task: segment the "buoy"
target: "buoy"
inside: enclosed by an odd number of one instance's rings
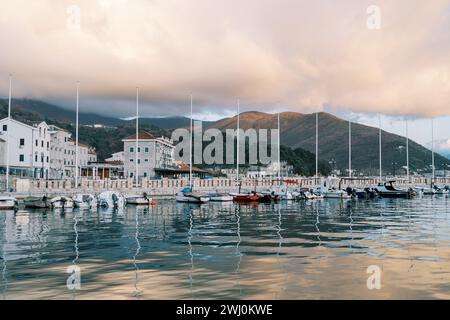
[[[152,200],[151,205],[154,206],[156,205],[156,201]]]

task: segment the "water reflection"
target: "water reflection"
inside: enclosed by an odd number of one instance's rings
[[[450,275],[450,218],[448,214],[448,199],[443,197],[410,200],[389,199],[372,201],[323,201],[258,205],[210,204],[201,206],[180,204],[170,201],[159,201],[158,206],[146,209],[130,207],[120,211],[109,209],[67,212],[39,211],[0,212],[1,287],[3,299],[74,299],[103,299],[220,298],[224,299],[371,298],[450,298],[448,279]],[[382,290],[366,290],[366,270],[369,265],[378,265],[384,274]],[[79,266],[82,271],[82,286],[80,290],[68,290],[66,286],[67,266]]]

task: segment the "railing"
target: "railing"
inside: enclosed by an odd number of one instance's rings
[[[76,188],[73,180],[37,180],[17,179],[14,184],[16,192],[30,193],[43,192],[100,192],[106,190],[117,190],[125,193],[138,190],[158,194],[165,194],[172,195],[190,184],[188,179],[166,179],[158,180],[142,179],[137,188],[133,179],[112,180],[108,179],[100,180],[93,180],[84,178],[80,180],[78,188]],[[235,191],[237,187],[235,180],[226,178],[214,178],[212,179],[193,179],[193,188],[200,191]],[[328,186],[344,188],[348,186],[357,187],[373,186],[378,184],[378,178],[365,178],[348,180],[344,178],[333,177],[328,179]],[[244,178],[240,181],[242,190],[263,190],[278,184],[277,179],[271,178],[260,178],[256,179]],[[325,178],[317,178],[289,177],[290,184],[289,188],[313,188],[317,186],[323,185]],[[396,185],[400,187],[413,186],[426,186],[431,184],[431,178],[421,177],[411,177],[409,182],[406,178],[396,178]],[[450,178],[437,178],[433,181],[439,185],[450,185]]]

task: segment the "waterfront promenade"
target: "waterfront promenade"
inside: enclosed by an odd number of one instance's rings
[[[121,192],[126,195],[145,192],[152,196],[161,197],[172,197],[183,188],[189,185],[189,179],[169,179],[155,180],[145,179],[141,180],[138,187],[135,186],[133,179],[113,180],[106,179],[102,180],[82,179],[77,189],[73,180],[41,180],[15,179],[13,182],[15,192],[10,194],[19,198],[31,195],[41,195],[46,194],[50,196],[59,195],[73,195],[77,193],[98,193],[108,190],[116,190]],[[291,177],[282,179],[290,181],[288,189],[303,188],[314,188],[322,185],[327,178],[330,187],[337,187],[345,188],[349,186],[356,188],[361,188],[378,185],[379,177],[361,178],[355,178],[351,179],[338,177],[320,178]],[[236,191],[237,188],[235,179],[219,178],[211,179],[194,179],[193,182],[195,190],[202,192],[220,192],[227,193]],[[252,190],[261,191],[266,190],[275,185],[281,185],[277,179],[270,178],[260,179],[253,179],[243,178],[241,182],[243,190]],[[431,177],[411,177],[409,182],[405,177],[385,177],[384,180],[395,180],[398,187],[430,186],[431,182]],[[439,186],[450,185],[450,177],[446,178],[437,178],[433,181]]]

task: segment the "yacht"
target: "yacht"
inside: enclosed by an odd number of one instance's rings
[[[401,189],[397,189],[394,185],[395,181],[391,180],[393,181],[388,181],[384,183],[379,183],[375,190],[379,196],[387,198],[412,198],[416,196],[416,192],[411,188],[407,189],[408,190]]]

